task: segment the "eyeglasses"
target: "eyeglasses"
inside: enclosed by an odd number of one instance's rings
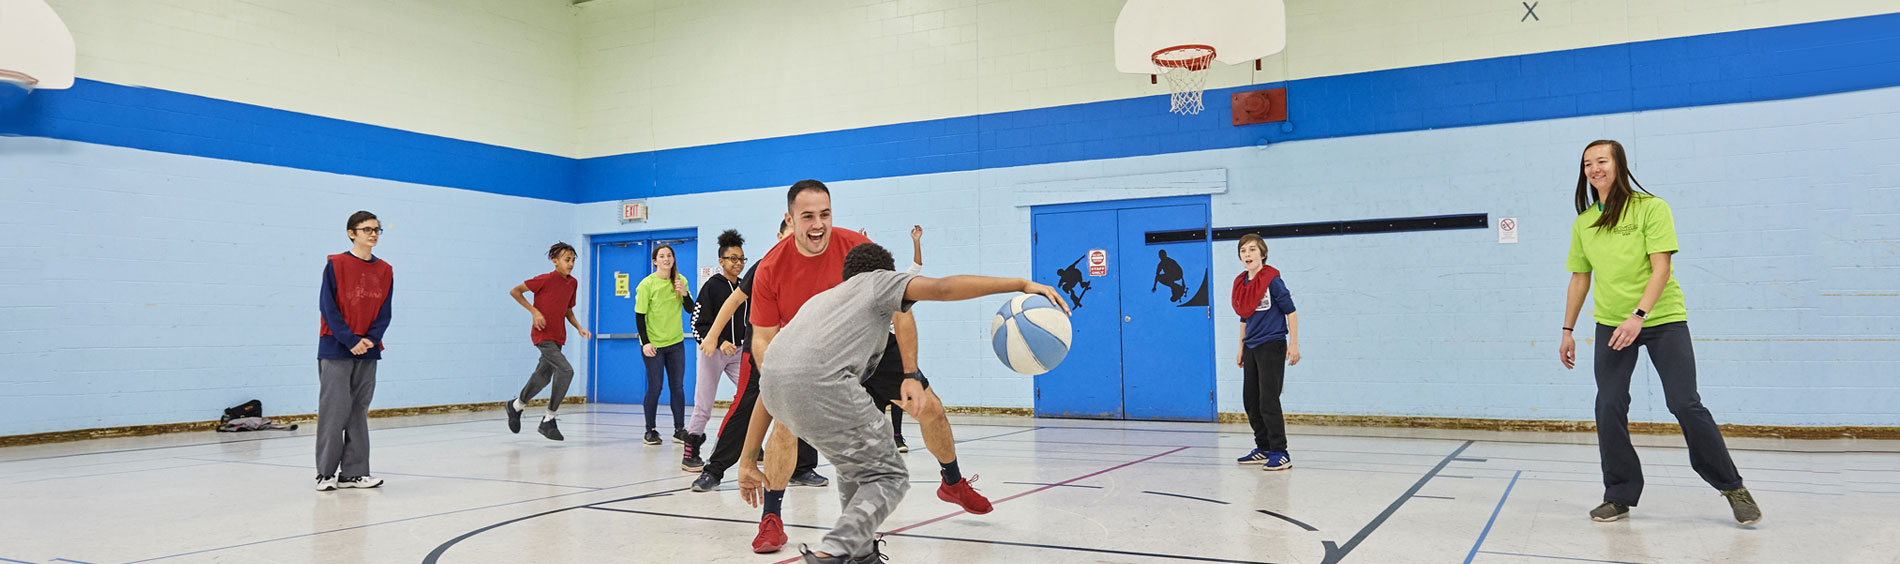
[[[733,256],[731,257],[720,257],[720,260],[731,261],[744,264],[747,260],[744,256]]]
[[[365,234],[376,234],[380,235],[385,229],[378,227],[372,228],[356,228],[352,230]]]

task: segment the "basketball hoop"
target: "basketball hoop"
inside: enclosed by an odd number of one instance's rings
[[[26,73],[4,69],[0,69],[0,86],[9,86],[25,92],[31,92],[39,81]]]
[[[1171,87],[1170,112],[1183,115],[1194,115],[1203,110],[1203,94],[1207,71],[1216,54],[1215,47],[1202,44],[1188,44],[1164,48],[1154,52],[1151,58],[1155,66],[1156,74],[1166,78]]]

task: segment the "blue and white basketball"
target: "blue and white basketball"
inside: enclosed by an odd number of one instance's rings
[[[1014,297],[1002,306],[993,320],[991,337],[996,356],[1010,369],[1025,375],[1039,375],[1054,368],[1063,360],[1069,349],[1072,335],[1069,317],[1042,295],[1024,294]]]

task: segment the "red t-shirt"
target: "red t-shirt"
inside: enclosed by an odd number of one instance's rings
[[[561,275],[556,272],[549,272],[524,281],[524,285],[533,293],[532,302],[535,309],[541,313],[547,323],[544,329],[531,329],[531,342],[536,344],[546,341],[553,341],[558,345],[564,346],[566,334],[565,327],[567,313],[575,304],[578,281],[574,277]]]
[[[860,233],[833,226],[829,244],[824,252],[817,256],[806,257],[795,248],[797,235],[781,240],[758,265],[750,297],[754,301],[750,319],[754,326],[769,327],[782,327],[793,318],[801,306],[813,296],[842,283],[842,268],[844,260],[851,248],[871,241]]]

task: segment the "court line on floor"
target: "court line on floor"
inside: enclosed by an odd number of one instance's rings
[[[1060,550],[1092,553],[1150,557],[1237,564],[1273,564],[1268,562],[1131,551],[1008,541],[890,532],[879,536],[923,539]],[[587,507],[591,509],[623,513],[750,525],[757,525],[757,520],[748,520],[626,509],[598,507]],[[785,523],[784,527],[828,531],[832,527]]]
[[[1541,555],[1517,553],[1488,551],[1479,551],[1485,554],[1491,554],[1562,560],[1591,562],[1613,564],[1641,564],[1641,563],[1622,561],[1602,560],[1582,558]]]
[[[517,480],[463,476],[449,476],[411,473],[391,472],[377,472],[382,475],[444,479],[509,483],[529,485],[583,489],[594,491],[606,489],[601,487],[581,486],[535,482]],[[176,457],[176,459],[218,463],[251,465],[288,468],[310,468],[310,465],[297,465],[250,461],[211,460],[183,457]]]
[[[1142,491],[1141,493],[1181,498],[1226,505],[1230,505],[1229,502],[1218,500],[1165,492],[1151,491]]]
[[[1519,470],[1514,473],[1511,481],[1507,486],[1494,510],[1474,544],[1463,564],[1470,564],[1479,552],[1489,532],[1492,528],[1516,483],[1523,472]]]
[[[1303,529],[1310,532],[1318,532],[1318,529],[1308,524],[1285,515],[1264,509],[1256,509],[1257,512],[1278,518],[1298,526]]]
[[[1444,458],[1439,464],[1420,478],[1408,491],[1403,494],[1343,545],[1336,545],[1331,541],[1322,541],[1326,548],[1325,564],[1334,564],[1340,561],[1368,537],[1407,501],[1456,458],[1477,441],[1468,440]]]

